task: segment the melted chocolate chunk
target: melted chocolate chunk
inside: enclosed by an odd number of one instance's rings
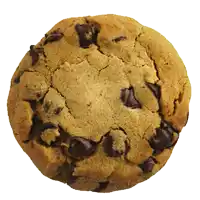
[[[16,84],[20,83],[20,80],[21,76],[17,76],[14,80],[15,85]]]
[[[50,123],[44,123],[41,128],[40,130],[43,132],[45,129],[53,129],[57,128],[54,124]]]
[[[76,181],[77,177],[73,175],[74,170],[75,166],[72,162],[71,164],[66,163],[64,164],[60,167],[59,166],[58,173],[56,176],[55,178],[54,176],[54,180],[59,180],[66,183],[70,185],[74,183]]]
[[[33,66],[38,62],[39,58],[39,53],[43,53],[44,51],[45,50],[41,47],[36,48],[34,47],[36,46],[32,45],[31,44],[29,54],[32,58],[32,66]]]
[[[110,136],[108,135],[104,140],[103,144],[104,150],[107,155],[111,157],[118,157],[122,155],[122,153],[115,150],[114,150],[112,146],[113,146],[113,140],[112,136]]]
[[[40,118],[36,115],[34,115],[32,119],[32,126],[30,131],[28,141],[29,139],[29,141],[34,139],[36,137],[40,136],[41,132],[40,133],[41,128],[43,125],[43,123]]]
[[[155,156],[160,154],[160,152],[161,154],[163,150],[158,150],[154,149],[152,155]]]
[[[144,173],[152,172],[154,166],[157,162],[153,157],[149,157],[146,161],[145,160],[143,164],[139,165],[141,169],[142,169]]]
[[[157,128],[156,131],[156,135],[150,138],[149,142],[151,147],[156,150],[159,151],[161,151],[165,149],[166,148],[170,147],[172,144],[173,136],[173,132],[176,132],[176,130],[167,122],[163,120],[161,123],[160,128]]]
[[[58,126],[58,131],[60,135],[57,138],[56,136],[56,140],[51,142],[51,144],[48,144],[45,142],[40,138],[39,137],[38,142],[42,145],[47,146],[45,147],[50,147],[54,148],[59,147],[63,153],[63,154],[68,155],[67,149],[66,149],[65,145],[62,144],[67,144],[70,138],[70,136],[68,132],[66,132],[63,130]]]
[[[103,144],[104,152],[110,157],[119,157],[124,154],[128,152],[129,148],[127,141],[125,141],[125,151],[120,151],[113,149],[113,137],[109,135],[107,136],[106,136],[103,142]]]
[[[69,140],[70,134],[68,132],[64,131],[62,127],[60,126],[58,126],[60,135],[60,140],[65,143]]]
[[[30,47],[30,55],[32,58],[32,67],[34,65],[38,62],[39,58],[39,55],[34,49],[32,44]]]
[[[38,103],[34,100],[30,100],[28,101],[30,104],[31,108],[33,111],[34,112],[35,112],[37,104]]]
[[[34,49],[35,45],[30,45],[29,49],[30,47],[30,49],[29,53],[32,58],[32,66],[33,66],[38,62],[39,58],[39,53],[43,53],[44,51],[44,49],[42,48],[35,48]]]
[[[51,43],[55,41],[58,41],[65,35],[58,30],[56,30],[54,31],[49,34],[45,34],[45,38],[46,38],[44,42],[44,45],[48,44],[46,43]]]
[[[100,192],[105,189],[106,189],[109,183],[108,181],[104,182],[99,182],[99,187],[98,187],[94,190],[92,191],[95,192]]]
[[[82,158],[87,157],[91,155],[96,151],[97,145],[95,142],[85,139],[81,137],[72,137],[70,140],[69,148],[68,151],[71,156],[75,158]]]
[[[133,87],[129,87],[131,88],[127,88],[121,89],[121,93],[120,97],[124,105],[133,109],[141,108],[141,104],[140,103],[136,98],[134,95],[134,91]]]
[[[79,37],[79,41],[80,47],[84,48],[88,48],[91,44],[93,44],[97,45],[97,40],[98,34],[100,31],[100,25],[96,23],[88,23],[86,24],[77,24],[75,27],[75,29]]]
[[[77,177],[75,176],[73,176],[73,174],[75,166],[71,163],[72,164],[68,164],[65,169],[66,171],[67,184],[69,184],[69,185],[74,183],[76,181]]]
[[[117,42],[124,40],[128,39],[127,38],[126,36],[120,36],[118,37],[113,39],[112,41]]]
[[[26,141],[28,141],[32,140],[36,138],[38,139],[43,131],[46,129],[56,128],[56,126],[54,124],[50,123],[43,123],[43,121],[36,115],[34,115],[32,121],[32,126],[30,131],[28,140]]]
[[[158,84],[154,84],[150,83],[147,82],[146,84],[148,87],[153,93],[155,97],[159,100],[160,100],[161,94],[161,90],[159,85]]]

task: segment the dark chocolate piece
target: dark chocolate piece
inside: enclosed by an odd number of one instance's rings
[[[37,47],[37,48],[33,45],[31,45],[30,48],[29,54],[32,58],[32,66],[33,66],[38,62],[39,58],[39,54],[44,52],[44,49],[41,47]]]
[[[45,38],[44,45],[48,44],[46,43],[51,43],[55,41],[58,41],[65,35],[59,31],[61,30],[56,30],[48,34],[45,34]]]
[[[106,189],[109,183],[108,181],[104,182],[99,182],[99,187],[98,187],[94,190],[92,191],[95,192],[100,192],[105,189]]]
[[[88,48],[91,44],[93,44],[97,45],[97,40],[98,34],[100,31],[100,26],[96,23],[88,23],[86,24],[77,24],[75,27],[75,29],[79,37],[79,41],[80,47],[84,48]]]
[[[173,136],[173,132],[177,132],[169,123],[163,120],[162,121],[160,126],[161,127],[156,129],[156,135],[150,138],[149,142],[151,147],[156,150],[161,151],[165,149],[166,148],[170,147],[172,144]]]
[[[161,90],[159,85],[155,83],[156,84],[149,83],[147,82],[146,84],[148,87],[153,93],[155,97],[159,100],[160,100],[161,94]]]
[[[150,157],[145,161],[144,162],[144,163],[140,164],[142,165],[139,165],[141,169],[142,169],[144,173],[152,172],[154,165],[158,162],[154,159],[156,158]]]
[[[75,158],[82,158],[87,157],[91,155],[96,151],[97,145],[96,143],[87,139],[80,137],[72,137],[71,139],[70,137],[70,142],[68,151],[71,156]]]
[[[121,89],[121,93],[120,97],[124,105],[133,109],[141,108],[141,104],[140,103],[136,98],[134,94],[134,88],[132,87],[128,88]]]
[[[129,151],[129,147],[127,141],[125,141],[125,149],[124,151],[120,151],[113,149],[113,137],[111,135],[107,135],[103,141],[103,145],[104,151],[109,157],[119,157],[124,154],[125,154]]]

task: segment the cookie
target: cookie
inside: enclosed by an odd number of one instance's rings
[[[32,45],[20,63],[12,78],[10,91],[8,99],[8,114],[14,135],[19,144],[42,173],[51,179],[66,183],[74,189],[98,192],[110,192],[129,188],[149,178],[160,170],[165,164],[170,156],[182,129],[187,123],[191,93],[190,84],[184,64],[173,46],[159,33],[147,27],[143,26],[133,19],[126,17],[114,15],[102,15],[100,16],[64,19],[47,32],[38,44]]]

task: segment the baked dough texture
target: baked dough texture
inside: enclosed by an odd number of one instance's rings
[[[38,44],[32,45],[20,63],[12,78],[8,101],[8,113],[10,122],[15,137],[21,147],[41,172],[43,174],[51,179],[61,181],[78,190],[85,190],[97,192],[110,192],[129,188],[149,178],[161,169],[165,164],[170,156],[182,129],[187,123],[191,93],[190,84],[184,64],[174,48],[162,35],[150,28],[143,26],[133,19],[126,17],[114,15],[101,15],[99,16],[64,19],[47,32]]]

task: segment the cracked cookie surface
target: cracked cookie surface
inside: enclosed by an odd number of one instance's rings
[[[149,178],[164,166],[171,154],[182,128],[186,125],[188,117],[191,92],[190,84],[185,67],[174,47],[161,35],[148,27],[143,26],[133,19],[115,15],[102,15],[93,17],[73,18],[63,20],[50,29],[37,45],[32,45],[20,63],[13,76],[8,101],[8,114],[15,138],[37,167],[45,176],[68,184],[74,189],[98,192],[109,192],[129,188]]]

